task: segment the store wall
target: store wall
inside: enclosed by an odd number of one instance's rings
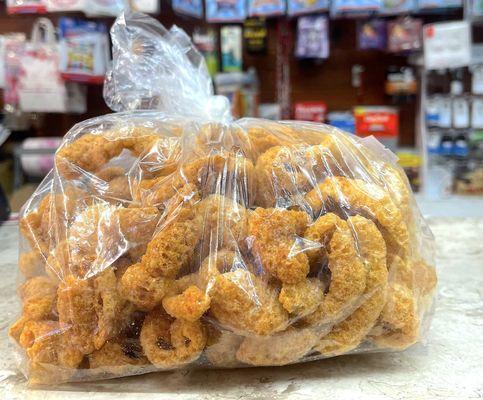
[[[330,21],[330,35],[331,41],[330,56],[328,60],[318,62],[300,61],[290,56],[291,82],[291,96],[292,104],[297,101],[321,100],[327,103],[329,111],[338,110],[349,110],[355,105],[378,105],[391,104],[391,100],[384,93],[385,72],[388,67],[394,65],[406,65],[407,58],[376,51],[359,51],[356,47],[356,20],[342,20]],[[268,20],[268,46],[266,54],[244,55],[244,67],[255,66],[259,75],[260,83],[260,97],[262,102],[276,102],[276,81],[277,19]],[[61,136],[75,123],[89,117],[109,112],[102,98],[102,86],[88,86],[88,111],[86,115],[47,115],[32,135]],[[394,104],[400,108],[400,145],[413,145],[415,138],[415,128],[416,100],[406,103]],[[33,15],[6,16],[4,3],[0,3],[0,34],[15,31],[29,32],[34,21],[39,16]],[[174,15],[168,2],[164,0],[161,3],[161,14],[158,18],[168,27],[174,23],[191,33],[195,26],[207,25],[202,21]],[[354,64],[360,64],[365,68],[362,89],[358,90],[351,86],[351,69]],[[288,25],[295,41],[296,20],[292,20]],[[55,23],[60,15],[47,14]],[[113,18],[103,18],[108,25],[113,22]],[[289,51],[293,55],[293,48]]]

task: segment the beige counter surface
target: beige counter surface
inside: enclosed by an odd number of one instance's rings
[[[19,306],[15,297],[17,249],[17,227],[11,223],[0,227],[0,330],[0,399],[92,399],[204,399],[230,399],[237,400],[272,399],[276,400],[287,399],[456,399],[483,398],[483,219],[432,219],[430,225],[436,237],[438,256],[439,291],[435,314],[427,339],[427,346],[419,345],[402,353],[380,353],[345,356],[286,367],[222,370],[165,372],[99,382],[70,384],[47,390],[33,390],[26,388],[25,379],[16,369],[14,356],[7,335],[8,326],[14,318]]]

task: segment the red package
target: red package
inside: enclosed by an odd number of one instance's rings
[[[324,122],[326,117],[327,107],[325,103],[320,101],[314,101],[310,102],[299,102],[295,103],[294,114],[294,120],[301,120],[317,122]]]
[[[363,137],[373,135],[378,138],[394,138],[398,136],[399,130],[399,117],[398,110],[390,107],[356,107],[354,111],[356,127],[356,135]]]

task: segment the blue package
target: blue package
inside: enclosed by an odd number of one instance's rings
[[[363,14],[376,12],[380,10],[382,4],[382,0],[331,0],[331,14],[335,16],[339,15],[352,14]]]
[[[203,7],[202,0],[172,0],[172,4],[173,10],[177,13],[187,15],[198,18],[203,18]]]
[[[249,16],[266,16],[264,17],[272,16],[281,15],[285,14],[286,8],[286,0],[248,0],[248,10]]]
[[[418,8],[421,9],[435,9],[454,8],[458,8],[463,6],[463,1],[461,0],[418,0]]]
[[[246,4],[244,0],[205,0],[206,14],[206,18],[208,22],[238,22],[242,21],[246,18],[247,14],[246,8]]]
[[[393,15],[405,13],[409,13],[413,11],[417,10],[417,0],[382,0],[382,3],[380,11],[380,15]]]
[[[382,19],[374,19],[367,21],[358,21],[357,34],[358,48],[362,50],[376,49],[377,50],[385,50],[387,42],[387,28],[386,21]]]
[[[355,133],[355,119],[352,112],[330,112],[328,115],[328,121],[329,125],[334,126],[334,127],[353,134]]]
[[[292,16],[323,11],[327,11],[329,8],[329,0],[289,0],[287,5],[288,9],[288,15]]]

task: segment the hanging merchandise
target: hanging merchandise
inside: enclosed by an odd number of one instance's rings
[[[82,11],[86,8],[85,5],[87,0],[45,0],[47,9],[47,12],[63,12],[78,11]]]
[[[246,17],[247,13],[245,0],[205,0],[206,18],[208,22],[239,22],[243,21]]]
[[[381,9],[379,13],[383,15],[392,15],[409,13],[417,10],[417,0],[382,0],[382,5]]]
[[[3,89],[5,84],[5,37],[2,35],[0,35],[0,89]]]
[[[388,23],[388,51],[394,53],[405,53],[421,49],[422,45],[421,41],[422,21],[423,20],[409,17],[403,17]]]
[[[125,0],[85,0],[85,7],[84,12],[88,17],[107,16],[116,17],[123,11],[125,4]]]
[[[19,61],[18,96],[20,109],[25,112],[57,112],[61,113],[67,111],[66,103],[67,97],[65,85],[60,75],[59,68],[59,61],[58,46],[55,36],[55,28],[49,19],[45,18],[40,18],[33,24],[31,41],[27,42]]]
[[[248,15],[251,16],[265,16],[265,17],[281,15],[285,14],[286,8],[286,0],[248,0]]]
[[[297,30],[297,39],[295,51],[295,56],[298,58],[307,58],[324,59],[328,58],[329,54],[328,20],[326,16],[320,15],[316,16],[303,16],[298,19]]]
[[[437,95],[427,98],[425,105],[425,119],[427,127],[435,127],[439,126],[440,112],[440,99]]]
[[[103,23],[69,18],[61,18],[59,22],[60,32],[60,64],[61,74],[64,79],[72,81],[95,83],[99,84],[103,83],[109,57],[109,53],[107,31],[106,27]]]
[[[4,36],[5,58],[4,57],[5,69],[4,71],[5,75],[5,82],[3,93],[4,110],[7,112],[12,113],[18,110],[18,81],[21,56],[24,50],[26,36],[22,33],[12,33]]]
[[[440,23],[428,24],[424,26],[424,62],[426,69],[456,68],[469,65],[471,58],[471,28],[468,21],[453,21]]]
[[[158,0],[131,0],[130,3],[133,11],[145,13],[150,14],[159,14],[160,12],[160,1]]]
[[[244,46],[248,53],[262,53],[266,51],[267,45],[267,29],[266,22],[265,18],[253,17],[255,18],[249,18],[244,21],[243,30]]]
[[[468,128],[470,124],[470,107],[469,102],[467,98],[462,96],[459,96],[454,98],[452,102],[453,120],[453,128],[459,129]]]
[[[327,11],[329,8],[329,0],[287,0],[287,11],[288,15],[292,16],[313,13]]]
[[[358,26],[357,28],[358,36],[357,40],[358,44],[358,48],[361,50],[367,50],[371,49],[380,50],[386,50],[387,34],[387,27],[386,22],[382,19],[372,19],[365,21],[358,21]]]
[[[435,9],[454,8],[458,8],[463,6],[463,0],[418,0],[418,8],[421,9]]]
[[[225,26],[220,29],[221,43],[221,52],[222,70],[225,72],[242,71],[242,28],[239,26]]]
[[[308,102],[299,102],[295,103],[294,110],[294,120],[302,120],[316,122],[325,122],[327,110],[327,106],[325,102],[319,101],[312,101]]]
[[[173,10],[177,13],[186,15],[198,18],[203,18],[203,7],[202,0],[172,0],[172,4]]]
[[[376,12],[380,10],[381,6],[382,0],[332,0],[331,5],[330,12],[332,16],[349,15],[360,15],[371,14]]]
[[[6,9],[8,14],[40,14],[47,12],[45,0],[6,0]]]
[[[208,70],[211,76],[214,76],[218,71],[218,50],[216,32],[212,29],[203,29],[198,27],[194,29],[193,38],[193,42],[197,49],[203,56],[207,65]]]

